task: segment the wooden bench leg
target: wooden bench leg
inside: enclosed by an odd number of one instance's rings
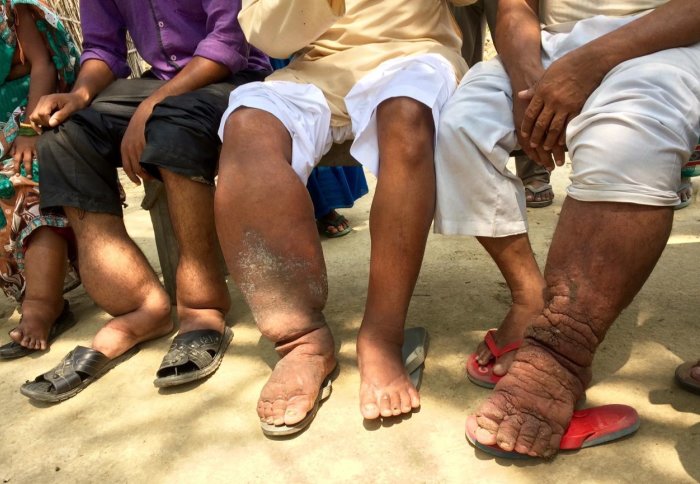
[[[172,305],[176,303],[176,273],[179,257],[179,250],[171,222],[165,188],[161,181],[145,181],[145,195],[141,205],[143,209],[149,211],[153,226],[157,251],[166,290],[170,296]]]

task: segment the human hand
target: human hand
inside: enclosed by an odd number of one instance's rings
[[[42,96],[33,111],[29,117],[30,121],[36,126],[53,128],[61,124],[73,113],[86,107],[88,102],[80,95],[73,93],[60,93]]]
[[[532,147],[529,142],[528,138],[523,136],[521,129],[517,129],[522,125],[529,102],[527,99],[513,98],[513,112],[515,131],[519,144],[523,152],[532,160],[539,165],[551,172],[555,167],[555,163],[552,152],[546,150],[541,146]]]
[[[128,178],[136,184],[141,186],[141,179],[146,180],[152,179],[148,172],[144,170],[140,163],[141,156],[145,146],[145,125],[153,110],[153,105],[147,101],[143,101],[134,113],[123,137],[121,145],[121,156],[123,169]]]
[[[9,154],[13,157],[13,167],[15,175],[21,173],[21,165],[23,164],[27,178],[32,178],[32,162],[36,156],[36,136],[17,136],[14,141]]]
[[[568,122],[579,114],[587,99],[599,84],[603,76],[592,65],[589,69],[590,60],[585,58],[585,54],[573,51],[551,64],[536,84],[529,88],[518,93],[518,98],[529,103],[525,111],[519,135],[524,139],[529,147],[533,149],[540,147],[545,151],[551,151],[557,165],[561,166],[564,162],[565,139]]]

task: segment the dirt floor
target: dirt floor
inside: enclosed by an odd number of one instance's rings
[[[700,309],[700,272],[700,201],[677,213],[673,234],[659,265],[640,294],[610,331],[594,364],[594,382],[588,393],[588,404],[621,403],[635,406],[643,421],[637,434],[620,442],[560,455],[550,462],[516,462],[492,458],[471,447],[464,438],[464,419],[489,393],[469,383],[464,376],[465,359],[490,327],[496,326],[509,305],[509,294],[495,266],[474,239],[431,235],[423,269],[410,309],[408,325],[428,327],[431,343],[422,391],[422,409],[408,417],[367,424],[360,418],[357,393],[359,384],[354,339],[363,313],[369,256],[368,218],[371,195],[344,212],[356,230],[347,237],[323,242],[331,286],[326,315],[336,337],[342,372],[330,397],[307,432],[287,441],[270,441],[261,434],[255,410],[257,396],[276,358],[271,345],[260,336],[237,290],[231,286],[235,306],[227,318],[236,334],[219,371],[204,382],[171,391],[156,391],[151,380],[169,344],[168,337],[145,345],[141,352],[72,399],[54,406],[35,405],[18,393],[19,384],[49,369],[77,344],[86,344],[107,319],[80,287],[67,296],[80,322],[47,352],[0,364],[0,398],[5,419],[0,436],[0,480],[5,483],[38,482],[330,482],[694,482],[700,480],[700,397],[679,389],[673,382],[673,370],[682,361],[700,357],[697,316]],[[552,207],[529,211],[533,245],[542,266],[563,199],[568,167],[554,173],[556,200]],[[155,265],[157,261],[149,215],[138,207],[143,192],[127,182],[130,205],[125,214],[129,231]],[[2,301],[0,334],[5,334],[19,321],[12,305]]]

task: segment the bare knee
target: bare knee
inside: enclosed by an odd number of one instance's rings
[[[292,146],[291,137],[286,128],[278,118],[267,112],[259,109],[242,107],[234,111],[225,122],[220,168],[224,170],[231,165],[235,165],[236,170],[254,168],[267,160],[283,160],[291,164]]]
[[[379,132],[380,150],[383,154],[392,153],[391,158],[400,157],[403,163],[432,163],[432,155],[434,147],[435,133],[432,111],[428,106],[413,99],[405,97],[395,97],[387,100],[380,104],[377,110],[377,127]]]

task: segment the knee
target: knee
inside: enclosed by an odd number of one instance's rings
[[[409,97],[399,97],[389,99],[381,103],[377,110],[377,119],[380,136],[396,141],[398,146],[402,147],[406,153],[414,153],[428,146],[432,149],[435,130],[432,111],[428,106]]]
[[[220,169],[224,170],[229,166],[235,166],[238,174],[241,170],[249,170],[255,173],[260,173],[261,164],[270,162],[272,160],[278,161],[282,159],[291,165],[292,149],[291,137],[285,126],[274,115],[259,109],[243,107],[234,111],[224,122],[223,143],[220,164]]]

